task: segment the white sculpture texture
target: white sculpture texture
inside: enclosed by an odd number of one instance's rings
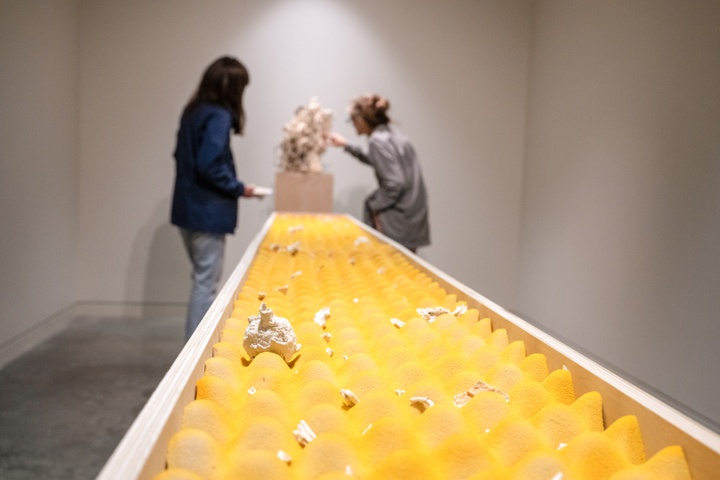
[[[283,137],[280,147],[280,168],[285,171],[302,173],[315,172],[321,172],[323,168],[320,156],[326,151],[326,139],[332,127],[332,115],[331,111],[322,107],[316,97],[312,97],[306,106],[302,106],[297,109],[294,116],[283,128]]]

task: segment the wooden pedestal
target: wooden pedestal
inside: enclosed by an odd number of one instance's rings
[[[274,193],[275,199],[275,210],[279,212],[296,212],[329,213],[333,212],[333,175],[325,173],[308,173],[278,172],[276,176]]]

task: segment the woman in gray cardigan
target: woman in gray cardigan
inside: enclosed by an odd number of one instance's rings
[[[364,221],[382,233],[414,252],[420,247],[429,245],[430,239],[428,216],[427,194],[420,165],[415,150],[405,135],[395,126],[391,124],[387,112],[389,105],[388,99],[375,94],[367,94],[354,99],[350,106],[350,118],[358,135],[369,135],[369,145],[366,153],[357,145],[350,144],[341,134],[331,133],[329,137],[329,145],[341,147],[362,162],[374,168],[379,187],[365,199]]]

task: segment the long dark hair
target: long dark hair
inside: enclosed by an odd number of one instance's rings
[[[243,64],[234,57],[224,56],[219,58],[206,68],[198,88],[185,108],[183,114],[189,113],[200,103],[205,102],[221,106],[230,110],[233,115],[233,129],[235,133],[242,134],[245,126],[245,115],[242,103],[244,89],[249,83],[249,73]]]

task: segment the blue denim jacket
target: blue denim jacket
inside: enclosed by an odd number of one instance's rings
[[[177,135],[177,143],[174,155],[176,162],[176,175],[171,215],[171,222],[179,227],[191,230],[219,234],[233,233],[237,224],[238,199],[243,193],[245,185],[237,179],[233,156],[230,147],[230,135],[232,127],[232,112],[220,106],[202,103],[182,117]]]

